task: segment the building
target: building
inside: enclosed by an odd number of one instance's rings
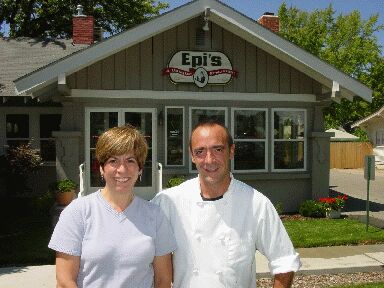
[[[384,164],[384,106],[377,111],[366,117],[356,122],[351,125],[352,128],[359,127],[363,130],[366,131],[370,142],[372,143],[373,148],[373,152],[375,156],[375,160],[381,168]]]
[[[296,211],[304,200],[328,195],[329,183],[329,134],[324,132],[322,109],[332,101],[359,96],[367,101],[371,101],[371,90],[359,82],[282,38],[277,33],[215,0],[196,0],[133,28],[43,67],[13,81],[18,95],[29,94],[43,101],[52,99],[62,104],[62,117],[59,131],[53,133],[56,140],[56,171],[59,178],[69,177],[77,180],[79,164],[85,163],[84,177],[85,193],[91,193],[101,186],[98,164],[93,156],[97,136],[109,127],[130,123],[141,129],[148,139],[150,151],[143,178],[135,192],[149,200],[160,189],[158,163],[162,164],[162,183],[174,175],[185,175],[192,178],[196,173],[188,153],[188,137],[193,126],[199,121],[212,117],[226,124],[232,132],[236,146],[236,155],[231,167],[235,176],[266,194],[274,203],[281,202],[286,211]],[[269,14],[261,16],[260,23],[269,23],[276,29],[278,17]]]

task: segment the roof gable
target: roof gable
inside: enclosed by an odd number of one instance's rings
[[[354,128],[360,126],[364,125],[362,124],[368,124],[369,126],[369,121],[370,123],[373,119],[378,118],[384,120],[384,105],[382,108],[368,116],[352,124],[351,127]]]
[[[209,8],[209,20],[218,25],[266,51],[277,58],[317,81],[328,88],[335,100],[344,97],[350,100],[355,96],[359,96],[370,102],[372,91],[363,84],[288,41],[260,25],[252,19],[245,16],[226,5],[216,0],[196,0],[119,34],[79,52],[24,76],[14,81],[18,94],[25,92],[33,92],[55,82],[64,75],[68,75],[109,56],[183,23],[194,17],[201,15]]]

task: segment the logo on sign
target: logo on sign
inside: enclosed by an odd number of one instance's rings
[[[201,88],[209,84],[220,84],[222,85],[228,83],[233,77],[237,77],[238,72],[232,69],[232,66],[227,56],[220,52],[181,51],[180,51],[173,55],[168,65],[168,67],[163,70],[163,75],[168,75],[173,83],[195,83],[195,85]]]

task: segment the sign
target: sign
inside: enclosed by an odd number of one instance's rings
[[[163,70],[163,75],[168,75],[173,83],[193,83],[200,88],[204,87],[208,84],[219,84],[223,85],[229,82],[233,77],[237,78],[238,72],[233,70],[231,62],[226,55],[220,52],[210,51],[205,52],[201,51],[179,51],[173,55],[169,62],[168,67]]]
[[[366,155],[365,157],[364,174],[364,178],[367,180],[375,180],[375,156],[373,155]]]

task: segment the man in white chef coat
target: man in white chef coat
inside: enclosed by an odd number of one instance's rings
[[[178,247],[173,255],[174,277],[173,288],[252,288],[256,287],[256,272],[255,253],[257,249],[268,258],[271,272],[274,276],[274,287],[291,287],[294,274],[300,267],[300,260],[282,223],[272,203],[265,196],[246,184],[234,179],[230,171],[230,160],[234,158],[235,148],[232,138],[227,128],[215,121],[207,121],[198,124],[192,131],[189,148],[192,160],[198,170],[198,177],[187,181],[178,186],[168,189],[157,194],[153,201],[159,205],[168,217],[174,231]]]

